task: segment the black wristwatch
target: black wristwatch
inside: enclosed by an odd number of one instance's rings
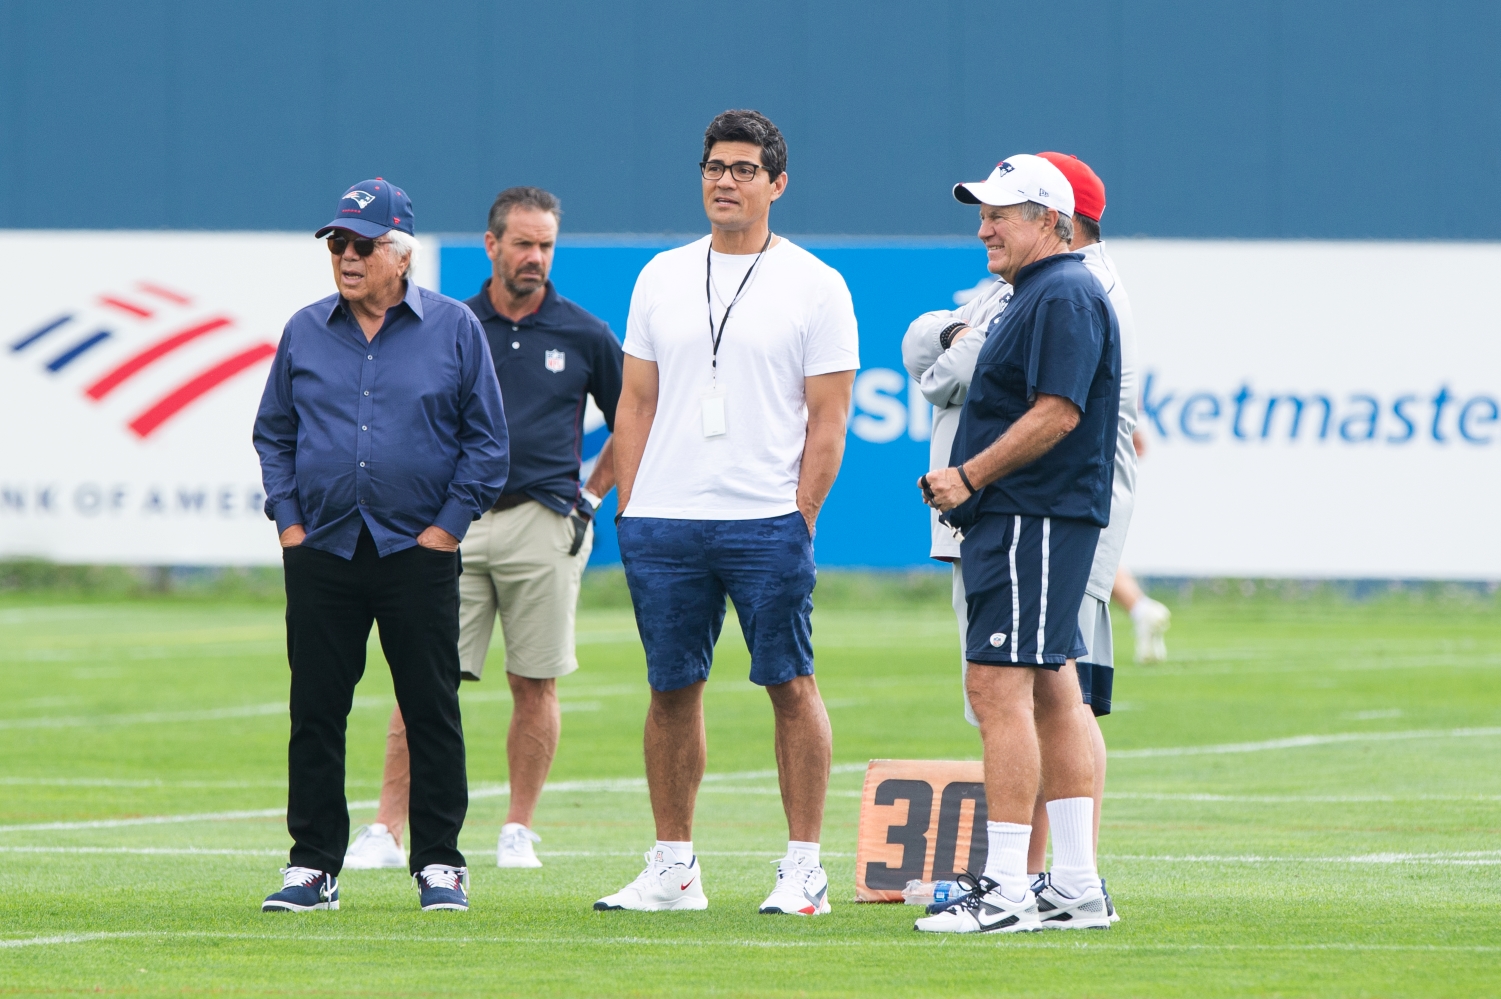
[[[950,348],[954,334],[958,331],[967,327],[969,325],[964,322],[955,322],[944,328],[940,333],[938,339],[942,350],[946,350]]]

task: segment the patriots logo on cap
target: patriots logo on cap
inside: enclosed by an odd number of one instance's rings
[[[375,199],[374,195],[362,190],[354,190],[346,194],[341,200],[352,200],[356,202],[361,211]]]
[[[997,175],[1004,175],[1012,171],[1016,168],[1007,161],[1001,161],[996,168]]]

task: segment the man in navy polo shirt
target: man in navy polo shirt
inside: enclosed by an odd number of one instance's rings
[[[1087,652],[1077,621],[1101,531],[1109,522],[1121,375],[1119,324],[1108,297],[1079,254],[1067,252],[1073,235],[1074,192],[1060,169],[1043,158],[1022,154],[1002,162],[985,182],[955,185],[956,199],[981,206],[981,235],[993,270],[1014,288],[1013,298],[987,329],[956,434],[949,468],[934,470],[917,481],[928,502],[964,533],[961,550],[968,617],[966,690],[980,724],[985,760],[989,850],[985,871],[965,899],[915,924],[927,932],[1022,932],[1043,928],[1026,868],[1031,819],[1040,784],[1054,838],[1056,859],[1044,895],[1051,927],[1106,928],[1111,924],[1097,873],[1093,844],[1093,751],[1074,659]]]
[[[328,239],[337,293],[296,312],[284,329],[253,427],[270,517],[276,521],[283,549],[291,678],[287,825],[294,842],[282,889],[264,900],[263,912],[336,909],[349,824],[345,792],[345,731],[355,686],[363,674],[371,625],[376,622],[399,704],[410,725],[413,780],[411,870],[420,885],[422,909],[467,909],[467,869],[456,842],[467,811],[465,752],[459,701],[459,543],[504,487],[508,463],[506,422],[484,332],[469,308],[408,280],[415,244],[411,202],[402,190],[379,178],[353,185],[339,200],[334,220],[315,234]]]
[[[469,531],[463,547],[459,644],[462,678],[480,680],[498,611],[503,626],[506,675],[514,702],[507,742],[510,791],[508,814],[497,845],[497,865],[510,868],[540,868],[530,824],[560,737],[561,717],[555,679],[576,670],[575,613],[583,571],[592,548],[594,511],[614,484],[613,438],[607,439],[583,490],[579,480],[587,399],[592,398],[612,429],[622,376],[623,350],[606,323],[558,294],[548,279],[562,211],[556,197],[536,187],[514,187],[501,192],[490,209],[486,245],[494,273],[467,303],[482,323],[501,386],[510,438],[511,465],[505,492]],[[399,706],[392,715],[378,819],[351,844],[344,864],[349,868],[399,867],[405,864],[400,842],[411,785],[405,730]]]

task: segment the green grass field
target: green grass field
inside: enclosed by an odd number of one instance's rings
[[[348,872],[341,880],[342,912],[271,916],[257,911],[285,859],[286,668],[280,606],[263,600],[144,599],[109,602],[10,595],[0,606],[0,993],[106,992],[337,995],[1485,996],[1501,994],[1501,610],[1492,599],[1425,593],[1357,603],[1324,595],[1294,600],[1264,592],[1175,600],[1169,664],[1148,668],[1129,663],[1129,623],[1118,620],[1117,712],[1104,723],[1113,754],[1100,857],[1123,919],[1112,931],[1005,938],[918,937],[911,907],[852,904],[860,768],[871,757],[977,758],[979,741],[959,715],[956,629],[941,599],[897,600],[834,584],[816,615],[819,678],[834,723],[836,768],[823,843],[836,908],[816,921],[757,915],[786,836],[775,785],[767,698],[745,680],[748,658],[731,623],[708,694],[709,768],[695,833],[712,907],[705,913],[593,913],[590,903],[634,877],[653,835],[642,775],[643,657],[628,610],[602,607],[580,613],[580,671],[561,683],[566,725],[551,787],[538,813],[543,870],[497,871],[492,853],[504,810],[504,733],[510,704],[495,661],[491,681],[463,688],[472,800],[462,843],[473,869],[471,912],[424,915],[403,872]],[[372,819],[392,687],[374,642],[350,724],[349,778],[355,823]]]

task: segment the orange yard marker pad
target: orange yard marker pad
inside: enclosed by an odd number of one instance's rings
[[[902,889],[909,880],[950,880],[963,871],[982,872],[988,850],[982,762],[970,761],[871,760],[866,773],[860,815],[856,864],[857,902],[902,902]]]

